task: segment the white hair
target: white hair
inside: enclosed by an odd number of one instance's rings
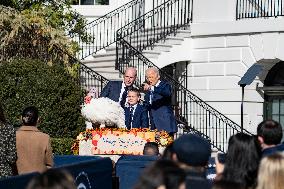
[[[160,75],[159,70],[155,67],[151,67],[146,70],[146,76],[149,72],[153,72],[156,73],[159,77]]]

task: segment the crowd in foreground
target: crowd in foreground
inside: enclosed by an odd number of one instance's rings
[[[281,142],[283,134],[282,127],[278,122],[271,120],[267,120],[260,123],[257,128],[257,135],[253,136],[243,133],[238,133],[230,137],[226,154],[222,154],[218,153],[215,159],[216,167],[216,175],[213,180],[209,180],[206,176],[208,161],[212,154],[210,142],[196,134],[189,134],[183,135],[178,138],[160,154],[158,147],[155,143],[146,143],[143,154],[146,155],[159,156],[158,159],[144,170],[134,188],[135,189],[239,189],[279,189],[284,188],[284,146]],[[0,114],[1,122],[0,132],[1,136],[0,141],[0,177],[7,177],[15,174],[15,170],[20,174],[32,172],[40,172],[40,175],[31,180],[27,188],[29,189],[52,188],[76,188],[73,178],[68,172],[49,169],[53,164],[52,150],[50,146],[49,136],[39,131],[36,127],[38,119],[38,110],[34,107],[28,107],[23,111],[22,118],[23,125],[15,132],[14,128],[5,123],[4,114]]]
[[[174,188],[179,189],[257,189],[279,189],[284,188],[284,144],[281,144],[283,133],[281,125],[277,122],[272,120],[267,120],[260,123],[257,128],[257,135],[253,136],[243,133],[238,133],[230,137],[228,145],[228,149],[226,154],[222,154],[218,153],[215,159],[216,167],[216,175],[213,180],[209,180],[206,176],[206,171],[209,159],[211,155],[211,147],[209,142],[197,135],[191,134],[183,135],[174,141],[172,145],[165,151],[160,160],[156,161],[153,165],[145,170],[135,188],[136,189],[170,189]]]

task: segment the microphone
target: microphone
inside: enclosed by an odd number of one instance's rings
[[[149,84],[150,83],[146,80],[141,84],[140,89],[141,91],[145,91],[144,88],[145,84]]]

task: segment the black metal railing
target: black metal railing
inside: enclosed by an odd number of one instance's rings
[[[80,59],[83,59],[103,49],[116,42],[116,31],[120,28],[138,18],[145,13],[144,12],[145,0],[134,0],[129,2],[101,17],[89,23],[85,26],[87,34],[88,34],[89,38],[87,43],[82,39],[80,35],[76,35],[71,38],[75,41],[79,44],[80,50],[77,57]]]
[[[72,71],[69,72],[80,85],[82,89],[87,90],[91,87],[95,87],[99,95],[105,85],[107,84],[108,80],[102,76],[98,73],[89,68],[83,64],[76,58],[67,53],[57,46],[54,46],[51,51],[47,43],[42,42],[36,46],[30,43],[24,44],[14,44],[10,46],[4,48],[0,48],[0,61],[8,61],[14,59],[20,59],[25,58],[36,59],[41,60],[47,63],[62,63],[69,64],[69,68],[72,68]]]
[[[237,0],[236,11],[236,19],[252,18],[269,17],[273,17],[284,16],[284,9],[283,0]]]
[[[122,49],[123,54],[119,54],[118,64],[118,69],[122,74],[128,66],[136,67],[138,71],[137,76],[136,85],[140,87],[145,80],[145,74],[146,70],[150,67],[155,67],[160,70],[161,79],[168,81],[172,85],[173,102],[174,112],[178,122],[185,124],[189,130],[194,130],[198,131],[204,135],[204,136],[209,137],[212,145],[222,151],[226,151],[229,137],[236,133],[241,132],[241,127],[237,124],[205,102],[198,97],[187,89],[179,82],[175,80],[169,75],[162,71],[143,55],[140,51],[135,48],[129,43],[121,38],[119,42]],[[243,132],[250,134],[247,130],[244,129]]]
[[[153,48],[154,44],[162,40],[165,40],[167,36],[171,35],[171,34],[175,35],[178,29],[182,27],[187,27],[191,21],[192,17],[192,0],[164,0],[163,3],[154,8],[150,11],[133,21],[121,28],[117,32],[117,42],[121,39],[125,40],[138,50],[141,51],[148,48]],[[117,51],[121,48],[119,41],[117,44]],[[117,52],[117,55],[121,53]]]

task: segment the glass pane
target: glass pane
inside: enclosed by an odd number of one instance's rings
[[[280,100],[280,114],[283,114],[284,116],[284,99]]]
[[[272,119],[278,122],[279,122],[279,115],[272,115]]]
[[[284,126],[284,115],[280,116],[280,121],[279,121],[283,128]]]
[[[280,100],[276,99],[274,101],[273,99],[272,106],[272,114],[279,114],[279,101]]]
[[[94,0],[81,0],[81,5],[94,5]]]

